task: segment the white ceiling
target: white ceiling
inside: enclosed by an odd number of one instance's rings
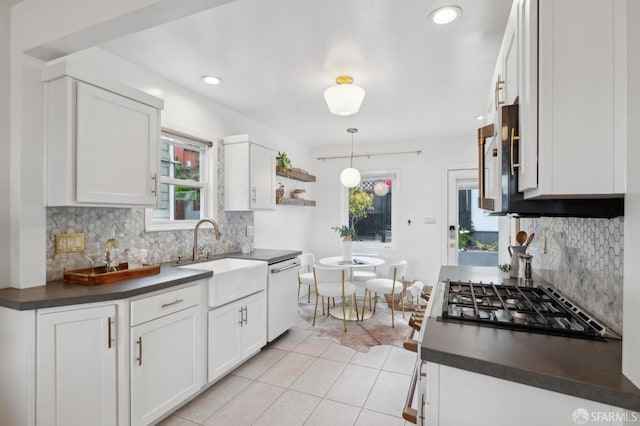
[[[238,0],[228,4],[111,42],[103,46],[107,50],[159,74],[307,145],[333,144],[348,141],[346,127],[359,127],[358,143],[372,143],[419,140],[465,135],[473,139],[479,123],[473,116],[483,113],[489,92],[490,81],[512,0],[456,0],[455,4],[464,9],[461,18],[448,25],[434,25],[429,18],[431,11],[448,3],[442,0]],[[360,113],[350,117],[333,116],[327,109],[322,93],[341,74],[353,75],[355,83],[367,91]],[[221,86],[205,86],[198,77],[205,74],[217,75],[225,81]]]

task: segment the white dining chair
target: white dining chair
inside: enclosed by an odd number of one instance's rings
[[[373,311],[375,314],[378,297],[378,293],[391,295],[391,316],[392,328],[395,328],[395,302],[394,298],[395,294],[400,294],[403,290],[403,282],[405,275],[407,266],[407,262],[403,260],[389,266],[388,278],[377,278],[369,280],[365,282],[365,293],[363,303],[363,313],[365,305],[367,291],[370,295],[374,292],[374,304]],[[404,303],[403,298],[400,296],[403,318],[405,318]]]
[[[347,331],[345,302],[347,297],[349,297],[349,304],[354,306],[356,311],[356,317],[358,317],[358,310],[355,295],[356,288],[354,284],[348,280],[348,269],[344,267],[328,267],[313,265],[316,297],[313,321],[312,325],[315,326],[317,313],[318,301],[322,296],[323,313],[324,315],[324,298],[327,297],[327,315],[330,315],[329,298],[342,297],[342,308],[344,331]]]
[[[370,279],[378,278],[377,267],[373,266],[372,269],[353,269],[352,274],[352,280],[356,283],[361,282],[363,283]],[[352,257],[357,258],[358,256],[373,257],[379,257],[378,254],[358,253],[354,253]]]
[[[298,256],[298,258],[300,261],[300,267],[298,271],[298,298],[299,300],[301,286],[304,285],[308,286],[308,303],[310,303],[310,296],[312,287],[314,284],[313,270],[313,266],[315,263],[315,256],[311,253],[304,253]]]

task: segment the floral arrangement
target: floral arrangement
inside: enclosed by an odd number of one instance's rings
[[[356,232],[355,229],[346,225],[343,225],[339,227],[334,227],[330,228],[332,229],[338,233],[340,237],[342,237],[344,241],[349,241],[358,240],[358,237]]]

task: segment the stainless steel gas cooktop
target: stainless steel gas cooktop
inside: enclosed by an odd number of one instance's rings
[[[551,286],[523,287],[482,283],[446,281],[441,320],[449,321],[473,322],[480,325],[557,335],[602,340],[606,338],[620,339],[620,337],[609,330],[592,316],[562,295]]]

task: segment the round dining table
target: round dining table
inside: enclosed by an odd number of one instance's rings
[[[323,266],[338,267],[347,267],[350,271],[354,269],[376,267],[385,264],[385,260],[379,257],[361,256],[353,256],[351,263],[348,261],[344,261],[342,256],[335,256],[322,258],[318,260],[318,263]],[[356,310],[350,306],[345,308],[346,321],[354,321],[362,319],[367,319],[371,317],[372,313],[371,311],[362,313],[360,319],[358,316]],[[330,314],[336,318],[343,319],[343,312],[342,307],[335,307],[330,309]],[[349,279],[352,280],[352,274],[349,274]]]

